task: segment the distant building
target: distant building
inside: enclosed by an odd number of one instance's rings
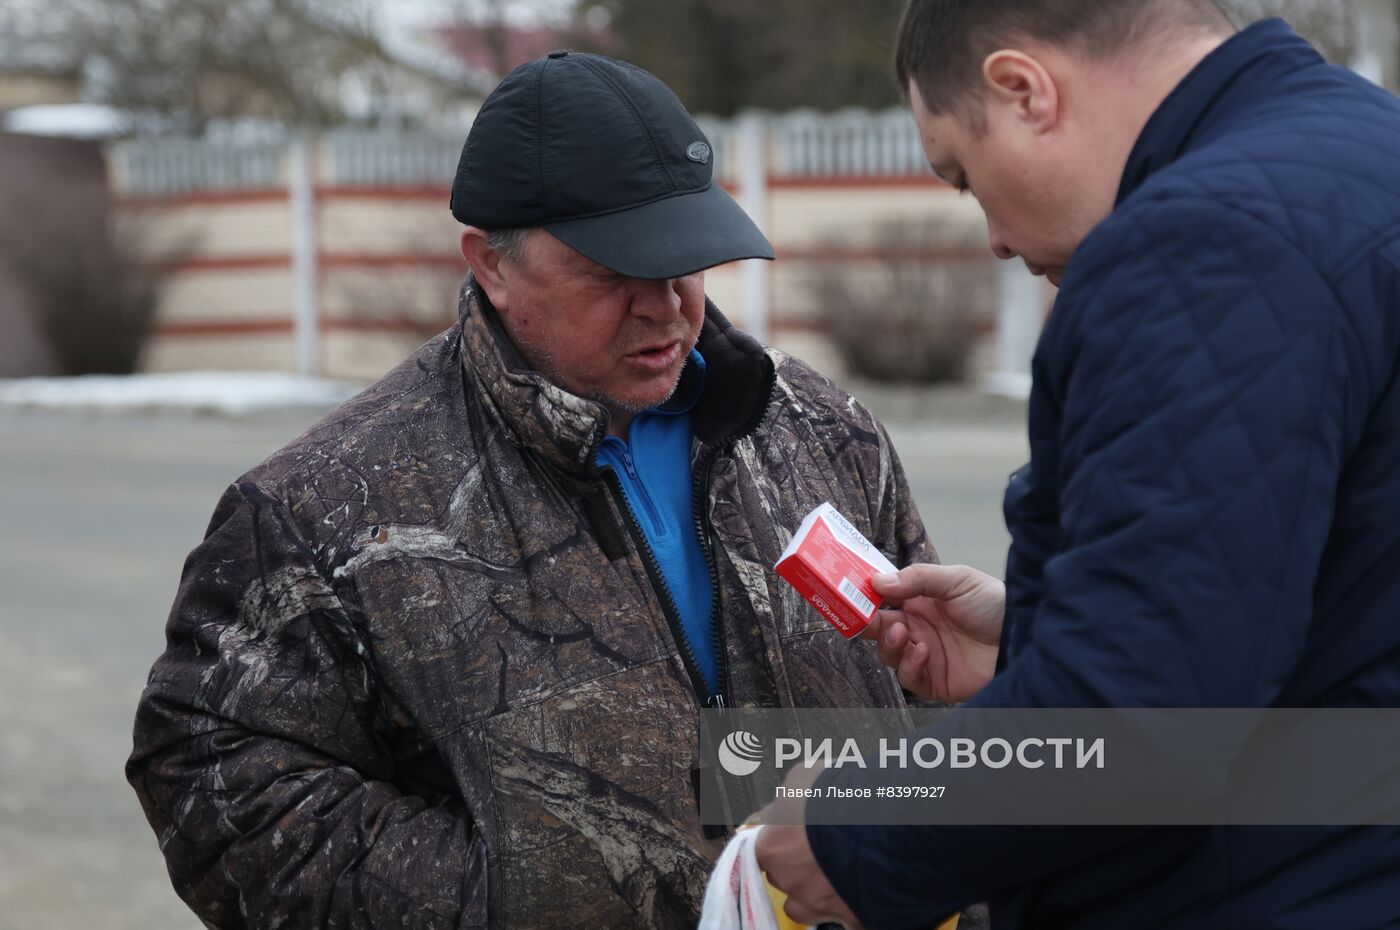
[[[437,30],[444,47],[473,73],[488,91],[508,73],[520,64],[542,57],[554,49],[574,47],[583,41],[590,49],[615,50],[616,40],[606,30],[588,29],[584,33],[575,28],[560,28],[544,24],[518,25],[505,22],[458,22],[442,26]]]
[[[0,112],[27,106],[75,103],[79,101],[83,77],[82,58],[46,27],[36,10],[17,2],[15,7],[7,12],[9,20],[6,28],[0,28]]]

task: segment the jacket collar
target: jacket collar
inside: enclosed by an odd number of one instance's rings
[[[521,444],[564,471],[579,477],[596,474],[596,452],[608,433],[609,414],[601,404],[568,392],[531,368],[506,334],[494,307],[470,275],[462,288],[458,306],[464,374],[487,400],[496,418],[514,434]],[[774,383],[774,365],[761,344],[733,326],[708,299],[698,347],[706,362],[705,385],[691,412],[694,437],[714,446],[753,432],[767,410]]]
[[[1206,56],[1159,106],[1146,125],[1126,163],[1115,205],[1121,204],[1151,176],[1186,153],[1188,149],[1248,102],[1274,94],[1281,78],[1305,66],[1323,63],[1320,55],[1281,19],[1268,19],[1237,33]]]

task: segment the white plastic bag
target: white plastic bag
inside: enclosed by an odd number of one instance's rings
[[[756,841],[763,827],[742,829],[729,841],[714,867],[706,891],[698,930],[779,930],[779,924],[763,873],[757,863],[755,851]]]

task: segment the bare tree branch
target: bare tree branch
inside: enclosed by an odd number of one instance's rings
[[[98,101],[125,108],[164,127],[198,133],[216,119],[254,117],[304,129],[343,123],[355,116],[347,108],[346,82],[386,90],[409,78],[435,87],[446,97],[468,93],[437,74],[394,56],[383,44],[375,21],[373,0],[52,0],[51,15],[76,53],[89,62]],[[391,94],[370,102],[369,121],[394,109]]]

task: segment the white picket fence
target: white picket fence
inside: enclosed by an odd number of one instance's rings
[[[828,114],[802,110],[779,114],[758,114],[767,173],[770,178],[872,177],[920,175],[928,171],[911,117],[904,109],[874,112],[851,110]],[[126,140],[113,144],[108,151],[114,185],[119,193],[134,195],[167,195],[207,191],[261,189],[286,186],[290,141],[237,142],[160,138]],[[465,136],[465,128],[460,137],[393,130],[334,130],[319,138],[319,183],[329,186],[407,188],[450,185]],[[724,120],[703,117],[698,120],[716,152],[716,175],[722,180],[735,183],[741,160],[742,119]]]
[[[319,328],[316,205],[322,192],[333,198],[337,190],[368,189],[392,199],[397,191],[441,190],[451,184],[465,135],[345,129],[310,138],[284,139],[261,137],[241,140],[131,139],[114,143],[107,149],[112,187],[118,196],[159,201],[184,195],[285,192],[292,207],[295,342],[299,371],[317,371]],[[802,178],[839,188],[849,180],[928,178],[930,174],[911,116],[902,108],[883,111],[750,113],[730,121],[703,117],[699,121],[715,152],[717,177],[728,185],[760,228],[768,229],[769,185]],[[1018,266],[1003,266],[999,298],[999,383],[1023,390],[1028,378],[1029,360],[1044,310],[1044,290]],[[743,262],[740,298],[747,330],[766,340],[772,293],[769,262]]]
[[[107,153],[111,178],[118,193],[127,194],[167,195],[203,191],[252,189],[285,186],[288,145],[274,142],[238,143],[218,143],[197,139],[163,137],[156,139],[131,139],[112,144]]]

